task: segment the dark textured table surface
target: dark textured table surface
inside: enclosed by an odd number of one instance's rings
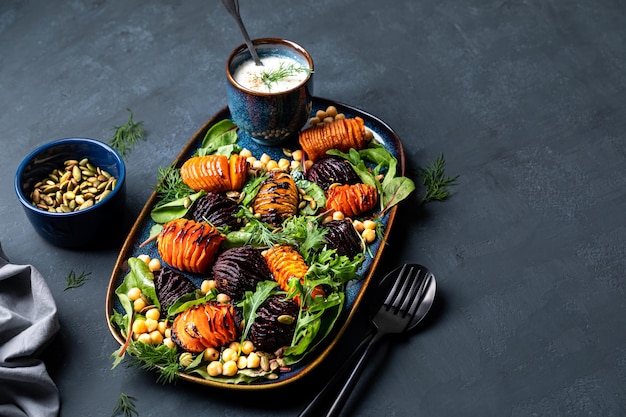
[[[380,266],[384,269],[406,262],[419,262],[433,269],[440,288],[433,313],[420,331],[385,350],[369,366],[345,413],[357,416],[626,416],[626,214],[626,4],[617,0],[548,1],[518,0],[424,1],[322,0],[304,3],[282,0],[242,1],[240,8],[252,37],[284,37],[302,44],[315,57],[315,95],[356,106],[387,121],[404,141],[409,176],[443,152],[449,175],[461,175],[449,201],[417,207],[421,189],[401,207]],[[4,0],[0,3],[0,240],[12,263],[32,264],[44,274],[57,302],[62,329],[46,353],[50,372],[61,392],[61,416],[110,416],[120,392],[135,396],[139,416],[296,416],[354,347],[364,324],[357,320],[342,340],[339,349],[308,378],[290,388],[259,393],[225,391],[184,383],[160,385],[152,372],[122,367],[111,370],[110,354],[118,347],[107,329],[104,313],[106,286],[124,236],[151,193],[158,167],[168,165],[194,132],[225,105],[225,56],[242,41],[237,27],[218,1]],[[50,246],[35,235],[15,197],[11,183],[19,161],[35,147],[58,137],[83,136],[109,140],[113,126],[126,122],[129,107],[145,125],[148,138],[128,156],[127,216],[120,224],[117,238],[94,249],[68,250]],[[64,278],[71,269],[91,271],[91,279],[80,288],[64,291]]]

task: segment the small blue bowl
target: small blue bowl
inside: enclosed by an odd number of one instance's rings
[[[101,141],[85,138],[68,138],[56,140],[43,145],[32,152],[22,161],[17,170],[14,183],[14,189],[27,217],[38,234],[53,245],[70,248],[85,247],[97,241],[106,240],[121,222],[125,206],[126,192],[125,186],[126,172],[125,164],[120,154],[115,150]],[[80,160],[87,157],[92,165],[106,171],[117,179],[117,184],[107,196],[92,206],[78,211],[64,213],[50,212],[37,207],[32,202],[30,196],[36,184],[46,178],[53,171],[64,167],[64,162],[71,159]]]
[[[307,122],[312,108],[314,64],[310,54],[301,46],[291,41],[278,38],[261,38],[252,41],[261,60],[270,57],[282,57],[291,59],[299,63],[302,67],[310,69],[307,76],[301,83],[285,91],[275,92],[261,92],[244,87],[235,80],[234,76],[237,69],[244,63],[253,59],[246,45],[242,44],[233,51],[228,58],[226,66],[227,84],[227,99],[232,121],[238,126],[240,134],[246,135],[259,144],[269,146],[276,146],[297,136],[301,129]]]

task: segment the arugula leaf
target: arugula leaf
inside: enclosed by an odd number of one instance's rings
[[[244,186],[242,193],[244,194],[244,198],[241,203],[243,206],[248,207],[255,199],[262,184],[268,177],[267,175],[263,175],[258,177],[253,180],[247,182]]]
[[[244,295],[244,299],[237,305],[243,308],[243,319],[246,324],[241,336],[241,344],[246,340],[249,331],[253,323],[257,316],[257,310],[261,305],[274,291],[278,283],[271,281],[262,281],[257,283],[256,289],[254,293],[250,291],[246,291]]]

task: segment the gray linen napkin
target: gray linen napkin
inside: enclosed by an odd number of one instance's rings
[[[43,277],[36,269],[29,265],[18,265],[10,264],[0,245],[0,417],[53,417],[59,414],[59,392],[47,372],[45,364],[37,357],[59,329],[55,302]]]

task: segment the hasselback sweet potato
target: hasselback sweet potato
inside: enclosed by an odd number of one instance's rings
[[[331,149],[337,149],[343,152],[347,152],[351,148],[358,150],[365,148],[368,143],[363,119],[359,117],[335,120],[332,123],[315,125],[300,132],[299,137],[299,143],[303,150],[307,155],[309,159],[315,162],[325,156],[327,151]]]
[[[237,339],[238,333],[238,328],[234,308],[232,304],[218,304],[213,302],[209,302],[201,305],[194,306],[177,315],[172,324],[172,340],[184,350],[194,353],[198,353],[210,347],[214,348],[218,348]]]
[[[351,217],[368,211],[374,208],[378,202],[378,194],[376,188],[368,184],[358,183],[351,185],[339,185],[331,187],[326,194],[327,201],[326,208],[341,212],[347,217]]]
[[[221,243],[226,238],[215,227],[207,223],[186,219],[176,219],[165,224],[157,239],[157,249],[162,260],[167,264],[180,270],[197,273],[206,272],[215,258]]]
[[[269,171],[269,176],[262,184],[255,198],[253,205],[254,214],[259,216],[262,221],[275,225],[279,225],[287,218],[296,214],[298,210],[299,198],[299,193],[294,180],[288,173],[278,170]]]
[[[275,245],[261,253],[265,259],[274,279],[279,285],[282,290],[289,291],[289,280],[295,277],[304,283],[304,277],[308,270],[308,266],[301,255],[292,247],[288,245]],[[311,296],[315,297],[319,295],[324,296],[324,291],[320,286],[313,289]],[[299,297],[295,296],[295,300],[299,303]]]
[[[183,182],[188,186],[195,191],[203,190],[209,192],[222,192],[234,190],[240,190],[246,182],[249,165],[246,158],[237,154],[232,154],[230,158],[224,155],[213,155],[199,156],[191,157],[181,165],[180,172]]]

